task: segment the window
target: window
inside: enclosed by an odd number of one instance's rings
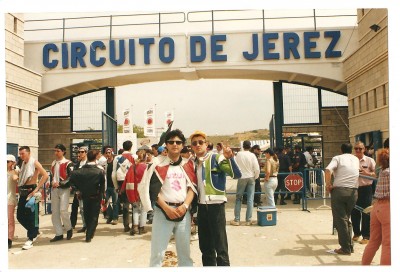
[[[376,89],[373,90],[374,104],[374,109],[378,108],[377,107],[377,93]]]
[[[21,126],[22,126],[22,113],[23,113],[22,109],[19,109],[19,119],[18,117],[19,122],[18,125]]]
[[[383,94],[383,104],[384,106],[387,105],[386,96],[386,85],[384,85],[382,86]]]
[[[33,115],[31,111],[29,111],[29,127],[32,127],[33,125]]]
[[[366,99],[366,111],[369,111],[369,93],[368,91],[365,95]]]

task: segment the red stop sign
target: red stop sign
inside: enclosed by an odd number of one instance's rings
[[[289,174],[285,179],[285,187],[291,192],[298,192],[303,186],[303,178],[298,174]]]

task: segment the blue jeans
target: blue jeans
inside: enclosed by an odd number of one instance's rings
[[[266,191],[266,205],[275,207],[274,194],[278,184],[278,181],[277,177],[270,177],[268,181],[264,182],[264,186]]]
[[[106,202],[108,201],[111,196],[112,200],[112,214],[109,214],[109,218],[114,220],[118,220],[118,214],[119,210],[118,209],[118,205],[117,201],[118,199],[118,195],[114,187],[107,187],[106,192]]]
[[[247,222],[251,221],[252,217],[253,205],[254,199],[255,185],[255,181],[254,177],[251,178],[239,179],[237,185],[236,202],[234,211],[235,221],[240,221],[240,217],[241,205],[242,197],[247,185],[247,203],[246,218],[246,222]]]
[[[151,247],[150,267],[161,267],[171,234],[173,233],[175,238],[178,261],[178,266],[193,266],[193,261],[190,256],[190,241],[191,219],[189,211],[186,214],[183,220],[179,222],[170,221],[166,219],[160,208],[156,206],[154,210],[154,214],[152,226]]]

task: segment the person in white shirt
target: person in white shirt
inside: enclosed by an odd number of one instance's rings
[[[231,225],[240,226],[240,216],[242,196],[243,196],[245,190],[247,190],[247,200],[246,221],[246,225],[252,225],[252,214],[254,197],[255,187],[255,180],[259,177],[260,171],[258,161],[255,155],[249,151],[251,147],[251,141],[243,141],[243,147],[244,151],[239,151],[235,158],[235,160],[242,174],[241,178],[239,178],[237,185],[236,200],[234,212],[235,219],[231,221]]]
[[[331,200],[333,223],[338,233],[338,237],[340,248],[334,250],[334,253],[342,255],[350,255],[353,251],[352,228],[352,224],[350,220],[351,213],[356,203],[358,195],[357,190],[358,186],[359,168],[359,159],[355,156],[351,154],[352,150],[352,146],[349,142],[341,145],[342,155],[334,156],[325,170],[325,176],[326,188],[331,194]],[[331,182],[332,174],[333,174],[335,178],[333,183]]]

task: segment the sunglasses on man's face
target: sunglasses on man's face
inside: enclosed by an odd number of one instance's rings
[[[174,145],[172,144],[180,145],[184,142],[177,140],[179,141],[175,141],[169,140],[168,142],[167,140],[167,144]]]
[[[86,153],[86,151],[79,151],[79,153]]]
[[[206,142],[202,140],[197,140],[199,141],[192,141],[191,145],[192,143],[192,146],[202,145]]]
[[[356,147],[355,146],[354,150],[362,150],[364,148]]]

